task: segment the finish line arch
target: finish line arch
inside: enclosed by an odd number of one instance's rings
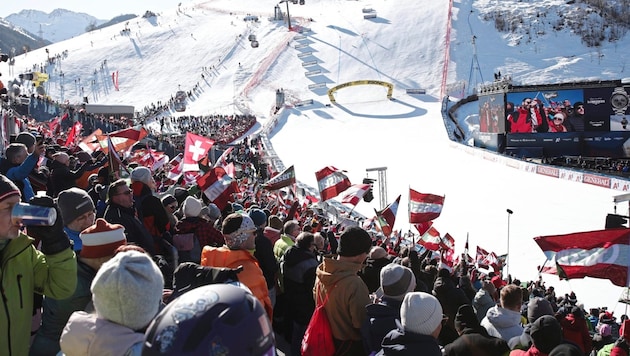
[[[387,82],[374,80],[359,80],[357,81],[353,81],[341,84],[334,87],[328,90],[328,95],[332,104],[337,103],[334,96],[335,92],[341,89],[352,86],[359,85],[378,85],[383,86],[387,88],[387,99],[391,99],[393,92],[393,84]]]

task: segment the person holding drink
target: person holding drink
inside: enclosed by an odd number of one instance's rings
[[[70,297],[76,288],[77,264],[69,239],[63,230],[63,223],[51,197],[44,196],[31,198],[28,204],[20,204],[21,193],[17,186],[5,176],[0,174],[0,281],[2,285],[0,303],[0,339],[0,355],[28,355],[33,307],[33,292],[60,299]],[[41,239],[41,251],[37,250],[33,244],[33,238]],[[21,231],[23,225],[27,227],[28,235]]]

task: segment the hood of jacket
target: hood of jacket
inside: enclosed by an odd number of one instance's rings
[[[363,265],[360,263],[347,262],[331,258],[325,258],[323,262],[318,267],[316,271],[316,275],[323,285],[327,287],[335,284],[342,279],[352,275],[357,275],[358,271],[360,271]]]
[[[493,325],[498,328],[506,328],[511,327],[515,325],[520,325],[521,319],[521,314],[517,312],[497,306],[494,306],[488,310],[486,316]]]
[[[136,332],[126,327],[99,318],[95,315],[86,313],[81,310],[72,314],[62,333],[60,340],[61,349],[66,356],[83,355],[123,355],[134,345],[144,340],[144,334]]]

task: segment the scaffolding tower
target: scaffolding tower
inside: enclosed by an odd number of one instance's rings
[[[387,186],[386,173],[387,167],[376,167],[374,168],[367,168],[366,173],[372,172],[376,171],[378,175],[378,180],[377,178],[378,183],[379,203],[380,205],[379,210],[384,209],[387,205]]]

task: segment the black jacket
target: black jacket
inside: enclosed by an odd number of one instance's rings
[[[453,342],[444,347],[444,356],[500,356],[509,352],[511,350],[505,340],[498,338],[489,336],[485,336],[472,329],[464,329],[463,334]]]
[[[153,256],[155,253],[153,238],[148,231],[136,216],[134,207],[129,208],[125,208],[117,204],[110,202],[105,210],[104,219],[110,223],[123,225],[125,229],[125,233],[128,243],[136,244],[144,249]]]
[[[395,300],[387,297],[383,297],[380,303],[370,304],[366,306],[367,317],[361,329],[361,333],[365,350],[369,352],[378,352],[381,348],[381,343],[387,334],[398,327],[396,320],[400,320],[400,309],[402,301]]]
[[[419,355],[426,356],[443,356],[437,340],[433,337],[429,335],[425,335],[401,332],[403,331],[396,329],[388,333],[383,340],[382,344],[382,348],[377,355],[403,355],[415,356]]]
[[[313,296],[313,288],[315,283],[316,269],[319,264],[314,254],[295,245],[289,248],[283,257],[283,281],[288,304],[288,310],[293,320],[302,325],[308,324],[315,308],[315,304]]]

